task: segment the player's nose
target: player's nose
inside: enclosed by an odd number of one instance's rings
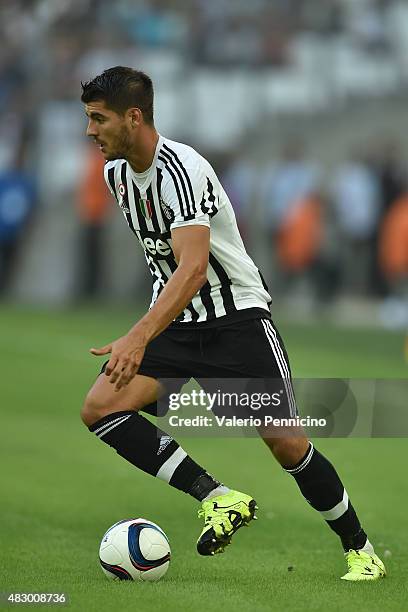
[[[86,136],[91,137],[95,137],[97,136],[97,132],[95,126],[95,124],[91,121],[89,121],[87,127],[86,132]]]

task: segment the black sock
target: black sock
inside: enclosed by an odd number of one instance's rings
[[[345,489],[333,465],[310,443],[306,454],[296,467],[288,468],[283,468],[289,473],[293,475],[303,495],[310,505],[322,514],[330,528],[338,534],[341,540],[345,551],[363,548],[367,540],[367,536],[363,530]]]
[[[221,484],[213,478],[204,469],[191,459],[175,440],[159,429],[150,421],[134,411],[123,411],[113,413],[104,417],[92,425],[89,430],[94,433],[102,440],[116,450],[118,454],[140,469],[167,482],[172,486],[189,494],[201,501],[214,489]]]

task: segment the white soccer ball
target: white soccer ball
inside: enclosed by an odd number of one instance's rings
[[[157,581],[166,573],[169,566],[171,552],[168,539],[162,529],[156,524],[143,518],[121,520],[110,527],[103,537],[100,545],[99,556],[101,567],[106,576],[111,580]]]

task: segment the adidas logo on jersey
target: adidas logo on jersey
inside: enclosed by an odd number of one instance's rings
[[[161,197],[160,199],[160,203],[162,210],[164,214],[168,220],[173,220],[174,215],[172,209],[166,204],[165,203]]]
[[[157,455],[160,455],[170,443],[171,443],[172,439],[170,436],[166,435],[162,435],[160,438],[160,444],[157,453]]]

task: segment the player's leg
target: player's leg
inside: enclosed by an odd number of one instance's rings
[[[109,382],[109,378],[104,373],[104,367],[102,372],[101,372],[86,396],[81,412],[81,418],[85,425],[92,427],[97,422],[110,414],[125,411],[138,411],[147,405],[154,403],[159,395],[160,390],[159,383],[156,379],[150,377],[138,375],[126,387],[122,387],[119,392],[115,392],[114,385]]]
[[[376,557],[341,481],[336,471],[329,461],[312,445],[301,430],[289,430],[283,435],[268,429],[259,431],[275,457],[284,469],[293,476],[307,502],[321,514],[333,531],[339,535],[345,551],[348,555],[349,571],[344,578],[348,580],[364,580],[384,576],[384,568],[382,562]],[[262,378],[277,381],[285,388],[284,416],[296,416],[297,410],[291,382],[291,376],[289,363],[283,342],[271,321],[258,319],[221,329],[214,342],[203,348],[208,351],[207,360],[218,368],[218,372],[227,367],[231,370],[229,377]],[[218,377],[229,375],[220,373]]]
[[[150,376],[138,375],[126,386],[116,393],[106,374],[101,373],[87,395],[81,413],[81,417],[85,425],[100,439],[116,450],[118,454],[143,471],[167,482],[172,486],[189,494],[200,501],[212,494],[216,495],[229,490],[211,476],[184,451],[174,439],[158,428],[147,418],[139,414],[140,410],[153,411],[160,389],[158,381]]]
[[[144,471],[166,481],[171,485],[188,493],[200,501],[230,490],[213,478],[184,451],[174,439],[159,429],[138,411],[142,411],[152,414],[157,414],[157,398],[161,390],[157,379],[177,379],[176,383],[181,387],[189,378],[188,367],[195,367],[194,358],[196,347],[191,345],[191,333],[182,331],[169,329],[162,333],[147,346],[138,374],[127,386],[116,392],[106,376],[102,372],[87,395],[81,414],[83,422],[103,441],[116,449],[119,454]]]
[[[288,432],[282,437],[269,437],[267,429],[262,436],[274,456],[286,472],[293,476],[301,492],[308,503],[319,512],[332,530],[339,536],[349,564],[349,571],[343,578],[347,580],[366,580],[379,578],[385,575],[384,566],[377,556],[363,529],[345,488],[336,470],[326,457],[317,450],[301,431]],[[281,377],[285,380],[286,396],[286,416],[296,416],[297,410],[291,380],[291,374],[287,354],[281,338],[271,322],[262,321],[266,339]],[[274,375],[276,368],[272,365],[270,376]]]
[[[288,438],[277,439],[263,438],[285,471],[293,476],[301,492],[310,505],[319,512],[329,526],[340,538],[348,562],[349,570],[343,579],[352,581],[376,579],[385,576],[385,569],[383,563],[377,556],[363,529],[345,488],[336,470],[326,457],[317,450],[312,443],[305,438]],[[300,457],[299,452],[301,448],[307,446],[306,452]]]
[[[318,511],[333,531],[340,537],[343,547],[346,552],[351,549],[360,549],[365,546],[371,550],[371,546],[367,541],[367,537],[360,523],[341,480],[332,464],[314,446],[305,436],[296,437],[268,438],[265,431],[264,440],[279,463],[288,474],[292,475],[304,497],[313,508]]]

